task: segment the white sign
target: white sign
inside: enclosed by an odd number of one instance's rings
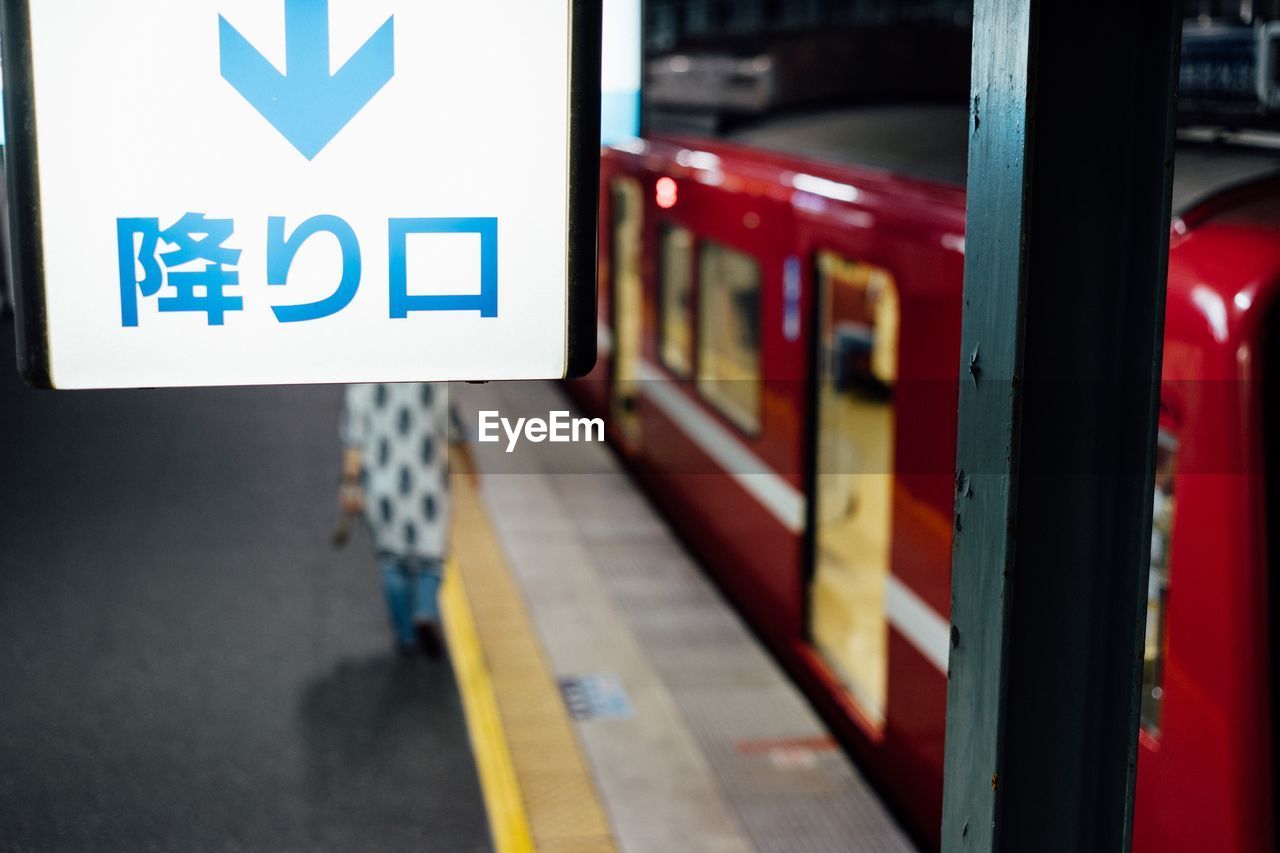
[[[25,371],[31,381],[61,388],[549,378],[583,371],[581,352],[594,352],[595,205],[598,159],[599,1],[569,0],[113,0],[5,1],[6,101],[32,132],[8,143],[20,176],[11,188]]]
[[[643,65],[642,0],[604,0],[603,17],[601,142],[605,145],[612,145],[636,138],[640,132],[641,88]]]

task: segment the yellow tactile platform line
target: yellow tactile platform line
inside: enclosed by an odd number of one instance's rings
[[[464,707],[497,853],[522,853],[533,850],[549,853],[611,853],[617,848],[581,749],[514,579],[479,498],[466,477],[453,478],[454,513],[453,553],[440,596],[450,651]]]

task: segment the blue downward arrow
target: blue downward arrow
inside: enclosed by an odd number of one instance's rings
[[[393,15],[336,74],[330,74],[330,32],[328,0],[285,0],[286,74],[282,74],[220,14],[219,18],[221,75],[308,160],[313,159],[395,75]]]

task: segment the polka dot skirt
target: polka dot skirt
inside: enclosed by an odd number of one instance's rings
[[[364,462],[363,477],[366,495],[365,518],[379,553],[409,561],[445,558],[448,550],[448,442],[461,439],[461,432],[448,404],[448,385],[443,383],[353,385],[347,387],[341,437],[346,445],[361,451]]]

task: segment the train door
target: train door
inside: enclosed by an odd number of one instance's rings
[[[639,181],[633,178],[619,177],[611,182],[613,268],[614,272],[613,299],[614,360],[610,396],[611,422],[620,433],[628,449],[636,449],[640,439],[640,424],[637,412],[638,376],[642,336],[642,302],[641,247],[643,224],[643,197]]]
[[[816,257],[816,416],[812,578],[810,589],[810,639],[866,717],[878,726],[883,720],[887,683],[887,627],[884,601],[889,578],[893,481],[894,390],[896,381],[899,310],[896,283],[886,270],[821,250]]]

